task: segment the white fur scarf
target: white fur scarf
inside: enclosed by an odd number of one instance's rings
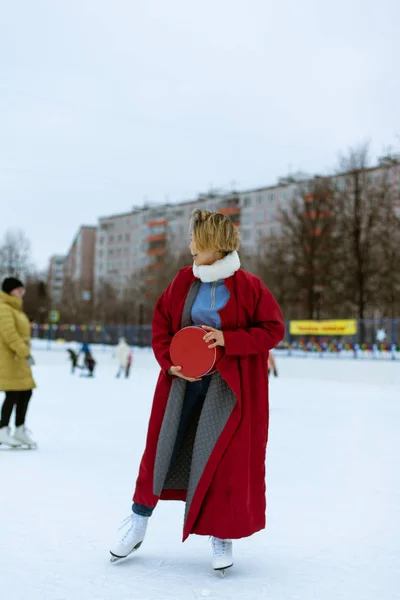
[[[239,269],[241,265],[238,253],[235,251],[230,253],[223,258],[210,265],[205,265],[197,266],[193,263],[193,272],[195,277],[205,283],[209,283],[225,279],[232,276]]]

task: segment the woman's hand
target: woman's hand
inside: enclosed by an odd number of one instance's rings
[[[171,366],[168,370],[168,371],[170,375],[178,377],[190,382],[200,381],[202,379],[200,378],[193,378],[187,377],[181,374],[180,372],[182,368],[181,366]]]
[[[225,342],[223,332],[214,328],[207,326],[202,326],[202,328],[208,332],[203,338],[206,343],[213,341],[214,342],[207,347],[209,348],[213,348],[217,346],[225,347]]]

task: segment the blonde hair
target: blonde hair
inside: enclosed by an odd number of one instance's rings
[[[238,231],[228,217],[220,213],[197,209],[192,212],[190,231],[197,250],[205,252],[208,251],[218,251],[227,254],[239,249],[240,245],[240,237]]]

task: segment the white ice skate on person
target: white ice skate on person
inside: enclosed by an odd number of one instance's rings
[[[212,564],[214,570],[220,572],[221,575],[225,575],[225,570],[233,566],[232,541],[212,537],[211,540],[213,551],[213,559]]]
[[[149,517],[144,517],[135,513],[133,513],[123,521],[119,531],[123,531],[123,532],[119,540],[114,543],[110,550],[111,558],[111,562],[115,562],[130,555],[130,554],[139,549],[144,539],[146,533]]]
[[[22,444],[14,438],[10,434],[10,429],[7,427],[1,427],[0,430],[0,444],[3,444],[8,446],[12,448],[19,448]]]
[[[26,446],[30,449],[35,449],[37,446],[36,442],[30,437],[30,433],[28,429],[23,425],[15,428],[14,436],[14,440],[20,445]]]

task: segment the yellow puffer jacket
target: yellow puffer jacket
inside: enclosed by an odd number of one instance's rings
[[[30,341],[31,333],[29,320],[22,310],[22,300],[3,292],[0,292],[0,391],[23,391],[32,389],[36,387],[32,375],[31,369],[26,360],[30,353]]]

